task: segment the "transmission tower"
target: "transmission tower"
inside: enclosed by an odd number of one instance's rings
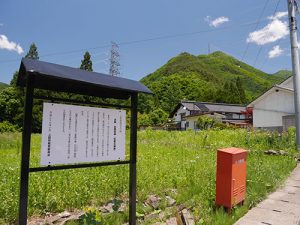
[[[121,75],[120,74],[119,68],[120,66],[120,62],[119,64],[120,59],[119,50],[119,46],[114,42],[112,42],[111,50],[110,65],[110,69],[109,71],[110,75],[115,76]]]

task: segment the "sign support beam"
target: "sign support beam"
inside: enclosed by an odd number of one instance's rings
[[[126,160],[127,161],[112,161],[108,162],[92,163],[85,163],[69,165],[51,166],[41,167],[29,168],[29,172],[40,172],[47,171],[62,170],[69,169],[84,168],[99,167],[104,166],[119,165],[130,164],[130,161]]]
[[[136,225],[136,190],[137,182],[136,173],[137,151],[137,113],[138,95],[136,94],[132,94],[131,97],[131,110],[130,131],[130,168],[129,177],[130,181],[129,190],[129,224],[132,225]]]
[[[24,117],[22,137],[22,157],[21,161],[20,184],[19,207],[19,216],[18,220],[20,225],[27,225],[27,216],[28,194],[29,172],[30,153],[31,131],[32,118],[33,98],[33,90],[34,92],[33,84],[34,80],[32,76],[28,76],[27,80],[26,91],[25,101],[24,108]]]

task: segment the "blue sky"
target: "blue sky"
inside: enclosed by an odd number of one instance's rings
[[[197,55],[220,50],[262,70],[269,73],[273,73],[281,69],[291,69],[289,38],[286,13],[287,9],[286,0],[220,0],[212,1],[190,0],[150,0],[112,0],[108,1],[100,0],[0,0],[0,82],[9,83],[14,72],[19,69],[20,61],[27,51],[32,42],[36,43],[41,60],[75,67],[79,67],[85,51],[87,50],[91,53],[94,71],[108,73],[111,41],[119,43],[119,48],[122,77],[138,80],[165,64],[168,60],[182,52],[187,52]]]

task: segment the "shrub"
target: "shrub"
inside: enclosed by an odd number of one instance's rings
[[[222,123],[221,121],[217,120],[214,118],[204,115],[205,116],[200,116],[197,121],[197,128],[198,128],[202,130],[214,129],[215,130],[234,129],[238,129],[234,126],[229,124]]]
[[[149,114],[149,118],[151,122],[151,125],[162,125],[167,121],[168,115],[165,111],[159,108],[157,109],[156,109],[150,113]]]
[[[0,133],[11,132],[16,132],[20,130],[18,127],[18,126],[12,124],[7,121],[2,121],[4,122],[0,122]]]
[[[238,127],[236,127],[233,125],[228,124],[220,122],[217,121],[214,125],[213,128],[215,130],[225,130],[225,129],[229,130],[238,129]]]
[[[206,130],[211,128],[215,125],[216,121],[216,120],[208,116],[200,116],[197,121],[197,127],[202,130]]]

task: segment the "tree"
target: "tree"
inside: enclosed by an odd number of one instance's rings
[[[33,59],[38,60],[39,58],[39,57],[37,49],[37,45],[36,47],[35,43],[32,43],[30,46],[28,53],[25,55],[25,58]]]
[[[84,57],[82,61],[81,59],[81,64],[80,69],[81,69],[89,71],[93,71],[91,57],[90,53],[87,50],[84,55]]]
[[[230,91],[230,83],[227,81],[226,81],[223,86],[224,87],[218,88],[218,89],[216,93],[216,102],[221,103],[230,103],[229,99],[230,99],[231,92]]]
[[[15,124],[16,121],[14,120],[16,115],[19,110],[20,107],[22,107],[22,103],[19,98],[18,92],[17,92],[15,87],[9,87],[1,91],[0,98],[0,121],[8,121]]]
[[[149,114],[149,118],[151,122],[152,125],[162,125],[167,121],[168,115],[165,111],[159,108],[157,109],[156,109]]]
[[[143,113],[142,115],[142,113],[138,113],[138,127],[143,126],[150,126],[152,125],[152,121],[150,119],[148,114],[147,113]]]
[[[32,117],[33,117],[32,124],[32,131],[35,132],[41,132],[42,126],[42,101],[40,100],[35,99],[33,102]],[[37,47],[34,42],[30,46],[29,50],[25,57],[26,58],[37,60],[39,59],[39,56]],[[19,114],[17,116],[16,114],[15,120],[18,121],[20,127],[23,122],[23,105],[22,107]],[[36,95],[41,96],[46,96],[50,95],[50,91],[42,90],[36,90],[35,93]]]
[[[17,70],[13,75],[13,77],[11,81],[10,82],[10,86],[11,86],[15,87],[16,85],[18,74],[19,74]]]
[[[32,43],[29,48],[29,50],[25,56],[25,58],[33,59],[38,60],[39,58],[38,50],[37,49],[37,45],[36,47],[35,43]],[[18,75],[18,71],[16,71],[13,75],[13,77],[10,83],[11,86],[16,86],[17,79]]]
[[[233,103],[236,104],[241,103],[239,94],[235,83],[231,82],[230,83],[229,92],[228,94],[229,98],[227,102],[229,103]]]
[[[226,81],[223,86],[223,87],[218,89],[216,93],[216,102],[223,103],[229,103],[238,104],[242,104],[247,102],[247,98],[241,82],[240,78],[237,78],[237,79],[230,81]]]
[[[4,90],[0,93],[0,121],[8,121],[13,124],[19,126],[17,127],[22,127],[23,122],[24,104],[24,88],[16,87],[16,83],[18,75],[18,70],[14,74],[12,79],[10,83],[11,87]],[[34,100],[33,107],[33,123],[32,128],[33,132],[41,132],[42,110],[42,105],[41,107],[42,101],[40,100]],[[38,51],[37,50],[37,46],[33,43],[32,43],[27,54],[26,53],[25,58],[35,59],[39,59]],[[43,95],[48,93],[47,91],[37,90],[36,89],[35,94],[39,95]]]
[[[236,87],[239,95],[240,101],[240,103],[247,103],[248,100],[247,99],[244,88],[243,87],[242,82],[239,76],[236,80]]]

